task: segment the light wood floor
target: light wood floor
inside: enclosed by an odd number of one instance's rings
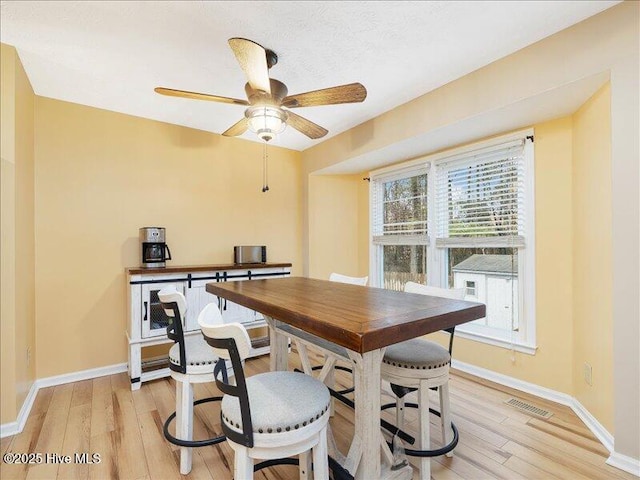
[[[97,464],[0,465],[0,479],[179,479],[179,451],[162,436],[162,423],[175,408],[175,388],[172,380],[166,379],[145,383],[140,390],[132,392],[125,373],[91,380],[40,389],[23,433],[0,440],[0,452],[73,454],[85,452],[101,454],[101,462]],[[636,479],[630,475],[605,464],[608,453],[570,409],[507,388],[455,373],[451,380],[451,398],[453,419],[460,431],[460,441],[452,458],[438,457],[432,461],[432,479],[440,479]],[[223,480],[232,478],[233,453],[225,442],[219,445],[195,449],[192,473],[185,478]],[[194,430],[195,438],[207,438],[220,431],[218,404],[197,406]],[[331,425],[339,447],[345,451],[353,432],[353,412],[338,402]],[[553,412],[549,421],[532,417],[503,403],[512,395]],[[297,468],[281,466],[262,471],[255,476],[257,480],[297,479]],[[246,361],[247,375],[268,370],[268,356]],[[196,398],[216,395],[217,391],[213,385],[196,385]],[[437,443],[440,433],[434,417],[432,421],[433,443]],[[350,383],[350,377],[339,372],[338,383]],[[409,430],[415,421],[415,412],[408,410]],[[292,355],[290,365],[297,365],[297,359]]]

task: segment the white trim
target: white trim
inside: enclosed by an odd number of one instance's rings
[[[619,469],[636,476],[640,478],[640,460],[636,459],[620,453],[613,451],[607,461],[605,462],[609,465]]]
[[[439,277],[443,271],[441,267],[443,260],[442,252],[435,249],[437,236],[437,207],[436,202],[428,200],[427,205],[428,212],[427,216],[428,222],[429,246],[427,250],[427,261],[425,267],[427,271],[427,284],[436,286],[441,285],[445,285]],[[433,199],[436,191],[436,177],[437,171],[434,163],[430,163],[430,168],[428,178],[428,191],[430,195],[433,191]]]
[[[15,435],[21,432],[17,421],[9,422],[4,424],[0,424],[0,438],[4,438],[10,436]]]
[[[380,281],[380,275],[378,270],[380,263],[378,258],[381,248],[373,244],[370,245],[369,262],[369,268],[370,286],[378,286]],[[373,208],[372,202],[375,195],[375,189],[378,188],[378,184],[374,181],[370,180],[369,185],[369,234],[367,242],[370,242],[374,235],[375,223],[377,221],[376,216],[378,213],[377,209]]]
[[[121,363],[108,366],[91,369],[39,379],[36,382],[38,388],[42,388],[70,383],[120,373],[127,371],[127,363]]]
[[[452,359],[452,368],[526,393],[570,407],[577,416],[584,422],[587,427],[609,452],[613,452],[614,438],[598,420],[590,414],[586,408],[574,397],[570,395],[489,370],[456,360]]]
[[[15,435],[21,433],[26,423],[39,389],[54,386],[120,373],[127,371],[127,363],[122,363],[113,365],[91,369],[39,379],[33,383],[17,417],[16,421],[3,424],[0,425],[0,438]]]
[[[519,273],[523,281],[519,281],[519,295],[522,300],[519,304],[521,318],[524,322],[526,344],[536,345],[537,314],[536,309],[536,246],[535,207],[535,157],[534,142],[525,139],[524,149],[525,175],[525,213],[526,235],[529,240],[521,253],[524,261],[519,262]]]
[[[0,438],[6,438],[4,437],[15,435],[21,432],[17,421],[9,422],[4,424],[0,424]]]
[[[20,433],[23,430],[34,402],[37,394],[38,388],[35,381],[31,386],[31,387],[24,401],[16,421],[0,425],[0,438],[2,438]]]
[[[575,397],[571,397],[572,403],[570,406],[576,415],[580,418],[596,437],[610,453],[614,451],[614,437]]]
[[[463,338],[470,340],[488,344],[509,350],[513,350],[534,356],[538,347],[534,344],[524,343],[519,343],[510,339],[493,337],[470,331],[461,329],[462,325],[456,327],[455,333],[456,337]]]

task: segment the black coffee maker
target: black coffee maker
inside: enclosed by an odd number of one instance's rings
[[[171,260],[171,252],[165,242],[165,228],[161,227],[144,227],[139,229],[139,234],[141,249],[142,267],[156,268],[166,266],[166,260]]]

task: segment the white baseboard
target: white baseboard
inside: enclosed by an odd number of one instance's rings
[[[127,371],[127,363],[122,363],[113,365],[91,369],[65,374],[54,376],[36,380],[37,388],[42,388],[80,381],[90,379],[97,378],[103,376],[115,374]]]
[[[31,386],[31,387],[24,401],[16,421],[3,424],[0,425],[0,438],[14,435],[19,433],[23,430],[34,402],[37,394],[38,388],[35,381]]]
[[[2,424],[0,424],[0,438],[5,438],[5,437],[14,435],[20,433],[21,430],[18,427],[18,423],[19,422],[15,421],[14,422],[10,422]]]
[[[0,438],[2,438],[20,433],[23,430],[38,392],[40,388],[60,385],[119,373],[127,371],[127,363],[122,363],[109,366],[86,370],[39,379],[33,383],[17,417],[16,421],[3,424],[0,425]]]
[[[570,407],[574,412],[585,424],[610,453],[614,453],[614,438],[606,429],[603,425],[599,423],[577,399],[567,394],[563,393],[505,375],[459,361],[453,359],[451,365],[454,369],[518,390]]]
[[[613,452],[607,460],[606,463],[609,465],[627,472],[640,478],[640,460],[615,452]]]
[[[606,430],[606,428],[600,423],[597,420],[577,399],[573,398],[573,404],[570,406],[574,412],[585,424],[611,454],[614,452],[614,438],[612,434]]]

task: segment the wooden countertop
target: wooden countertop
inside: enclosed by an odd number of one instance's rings
[[[285,267],[291,267],[292,263],[269,263],[247,264],[237,264],[232,263],[228,264],[199,265],[181,266],[171,266],[151,268],[139,267],[129,267],[125,269],[126,273],[130,275],[142,275],[178,273],[185,272],[217,271],[234,270],[249,270]]]
[[[300,277],[285,278],[256,280],[249,282],[233,282],[207,283],[206,291],[262,313],[354,351],[362,353],[477,319],[486,315],[485,304],[423,295]]]

